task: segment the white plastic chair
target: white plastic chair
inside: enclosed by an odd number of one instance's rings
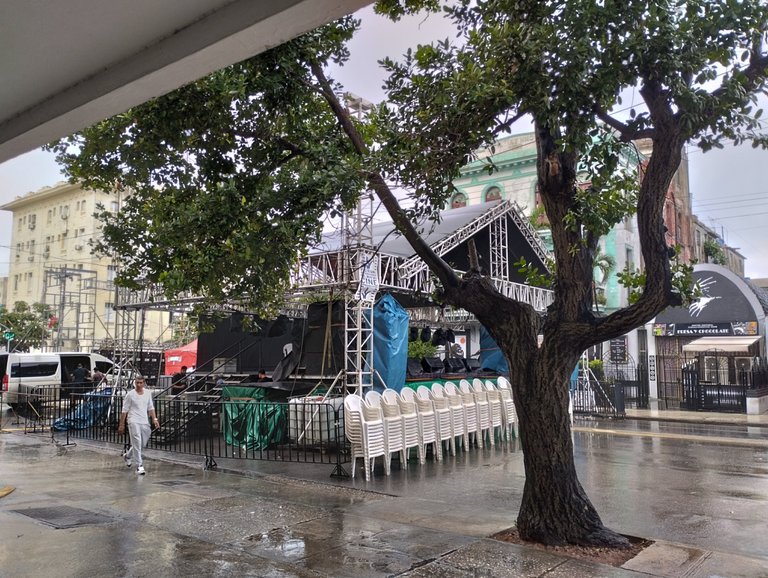
[[[389,404],[384,403],[382,395],[378,391],[370,390],[365,395],[365,402],[368,406],[377,410],[384,424],[385,444],[387,454],[385,457],[385,471],[388,476],[391,470],[391,453],[400,453],[401,463],[403,467],[406,461],[402,417],[399,412],[399,408],[396,404],[393,409]]]
[[[468,381],[464,379],[460,381],[459,390],[465,410],[466,428],[468,436],[474,433],[474,439],[479,448],[483,449],[483,443],[482,436],[479,436],[477,407],[474,394]]]
[[[420,463],[423,463],[421,449],[421,445],[419,440],[418,419],[416,412],[415,404],[412,405],[408,413],[404,413],[401,404],[401,399],[397,392],[391,389],[386,389],[382,395],[382,406],[385,418],[397,416],[400,420],[402,431],[403,446],[404,450],[402,454],[404,466],[407,461],[411,448],[416,448]]]
[[[508,380],[502,376],[497,379],[497,386],[501,395],[502,407],[502,417],[507,438],[513,437],[517,437],[517,416],[511,386]]]
[[[454,383],[449,381],[444,384],[443,388],[445,395],[449,402],[451,417],[453,434],[454,438],[460,436],[465,451],[469,448],[468,435],[466,424],[466,410],[459,392]]]
[[[448,442],[449,450],[450,454],[455,455],[455,441],[453,431],[449,401],[445,395],[442,385],[434,382],[430,389],[421,385],[417,391],[418,395],[422,387],[427,391],[427,395],[432,399],[437,420],[438,428],[438,437],[441,442]]]
[[[498,427],[500,441],[504,439],[502,428],[503,428],[502,405],[501,393],[490,380],[487,380],[483,383],[486,389],[490,412],[491,428],[492,440],[495,436]]]
[[[364,458],[364,469],[366,481],[370,481],[370,475],[373,469],[375,458],[380,456],[384,458],[385,464],[387,470],[387,455],[384,439],[384,427],[383,420],[378,419],[378,411],[372,411],[363,399],[355,394],[350,394],[344,399],[345,419],[345,433],[352,446],[352,475],[354,479],[356,460],[359,456]]]
[[[413,391],[408,388],[404,388],[396,397],[403,419],[404,429],[404,444],[406,448],[406,455],[408,454],[408,450],[415,445],[417,449],[417,456],[420,464],[424,465],[426,456],[426,448],[421,431],[417,407]],[[387,390],[383,393],[386,399],[388,392],[393,390]]]
[[[442,446],[438,436],[437,419],[432,400],[427,393],[426,397],[421,396],[411,390],[404,388],[401,394],[407,400],[412,399],[415,401],[419,418],[420,434],[422,439],[422,443],[426,446],[433,444],[434,455],[438,462],[442,460]]]
[[[471,389],[474,395],[477,408],[478,424],[478,429],[481,438],[485,438],[485,432],[489,432],[490,442],[491,447],[495,446],[494,437],[492,434],[491,427],[490,408],[485,387],[480,379],[474,378],[472,384]]]

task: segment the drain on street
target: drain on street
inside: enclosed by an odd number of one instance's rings
[[[190,482],[185,480],[168,480],[166,481],[161,481],[155,482],[157,485],[172,486],[186,485],[190,484]]]
[[[106,524],[115,521],[112,517],[81,509],[67,506],[57,506],[53,507],[32,508],[16,510],[11,511],[32,518],[57,529],[64,529],[95,525]]]

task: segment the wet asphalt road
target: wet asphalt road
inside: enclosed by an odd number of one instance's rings
[[[762,556],[768,555],[768,428],[694,424],[632,420],[605,421],[577,421],[574,435],[576,463],[582,483],[607,524],[625,533],[640,536],[655,536],[667,540],[719,550]]]

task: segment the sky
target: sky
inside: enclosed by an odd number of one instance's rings
[[[737,248],[746,258],[746,275],[753,278],[768,277],[768,180],[765,176],[768,165],[768,151],[756,150],[748,145],[703,153],[692,147],[688,150],[691,191],[694,211],[703,222],[720,233],[728,245]],[[332,70],[333,76],[342,83],[347,91],[377,103],[386,97],[382,87],[384,75],[377,62],[386,56],[397,58],[410,47],[451,36],[450,28],[440,15],[431,15],[405,19],[396,24],[374,15],[369,6],[358,13],[363,22],[363,27],[350,44],[351,60],[342,68]],[[37,150],[0,164],[0,204],[4,204],[23,194],[65,180],[51,154]],[[0,276],[7,275],[11,229],[10,213],[0,210]],[[526,132],[531,128],[523,123],[517,132]]]

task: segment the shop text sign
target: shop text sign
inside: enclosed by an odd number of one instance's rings
[[[654,324],[654,336],[714,336],[757,335],[758,329],[757,322],[748,322],[695,323],[659,324]]]

